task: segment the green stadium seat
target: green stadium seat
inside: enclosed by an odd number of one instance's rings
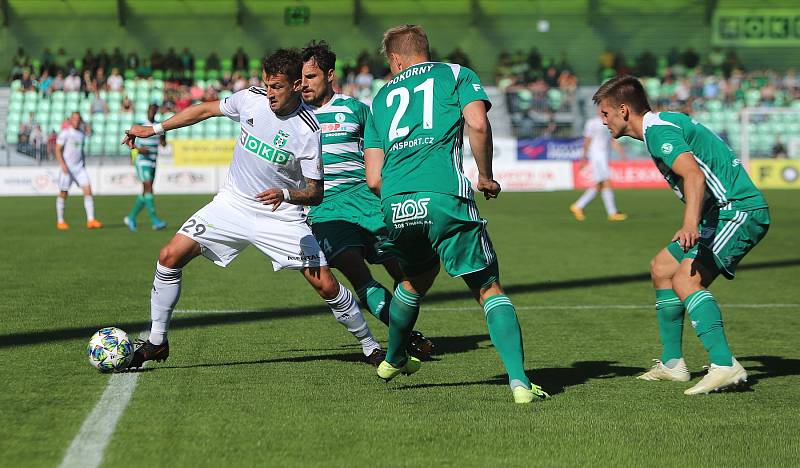
[[[233,65],[232,60],[230,59],[222,59],[220,63],[222,72],[223,71],[232,71]]]
[[[200,58],[196,58],[194,61],[194,69],[197,70],[205,70],[206,63],[205,59]]]
[[[262,65],[260,60],[255,58],[251,58],[248,63],[249,69],[250,70],[257,70],[257,71],[262,69]]]
[[[563,95],[561,91],[552,87],[547,93],[547,97],[548,103],[551,109],[555,111],[559,110],[563,102]]]
[[[64,102],[65,98],[65,93],[62,91],[55,91],[50,95],[50,99],[51,103],[62,102]]]
[[[109,91],[107,97],[107,101],[110,105],[111,102],[117,102],[119,103],[122,99],[122,93],[118,91]]]
[[[158,79],[163,80],[165,76],[165,74],[163,70],[158,69],[153,71],[151,76],[155,79]]]
[[[9,103],[17,103],[22,104],[24,101],[24,97],[25,99],[24,93],[17,91],[12,91],[10,94],[9,99]]]
[[[64,114],[66,109],[65,103],[61,102],[56,102],[51,105],[50,113],[55,114]]]
[[[119,113],[121,108],[121,103],[118,101],[109,101],[108,104],[110,114],[111,114],[115,115]]]
[[[228,90],[223,90],[219,92],[219,96],[220,100],[224,99],[231,96],[233,93],[232,91]]]
[[[149,99],[149,103],[158,103],[160,106],[164,99],[164,95],[163,91],[159,90],[153,90],[150,94]]]
[[[710,111],[722,111],[723,109],[723,105],[721,101],[714,99],[706,101],[706,108]]]
[[[12,91],[16,91],[20,89],[22,85],[21,80],[17,79],[18,80],[13,80],[10,84],[10,88]]]
[[[754,107],[758,106],[761,98],[761,92],[757,89],[750,89],[745,92],[745,104],[749,107]]]
[[[9,102],[9,115],[20,114],[23,112],[23,104],[21,100],[17,100],[16,102],[12,101]]]
[[[126,81],[135,79],[136,75],[136,74],[135,70],[131,69],[126,69],[123,74],[123,76]]]
[[[220,74],[219,70],[208,70],[206,75],[206,79],[209,80],[218,80],[220,76]]]
[[[200,69],[196,69],[193,73],[192,79],[195,81],[202,80],[204,79],[206,75],[205,70]]]
[[[163,90],[164,88],[164,80],[162,79],[152,79],[150,89],[152,90],[156,89],[159,90]]]

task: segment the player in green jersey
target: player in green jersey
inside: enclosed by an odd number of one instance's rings
[[[334,92],[336,56],[325,41],[311,43],[303,50],[302,95],[304,102],[313,107],[321,128],[322,157],[325,177],[324,197],[321,204],[310,208],[309,217],[313,233],[322,247],[331,266],[340,270],[350,281],[362,304],[377,318],[388,326],[391,292],[375,280],[365,262],[382,265],[396,282],[402,281],[402,273],[395,257],[381,250],[380,246],[388,233],[383,221],[380,200],[366,185],[363,150],[363,135],[370,108],[355,98]],[[429,358],[434,344],[418,331],[413,331],[407,352],[420,359]],[[375,350],[381,352],[376,366],[384,360],[384,350]]]
[[[492,138],[487,112],[491,104],[473,70],[453,64],[430,62],[429,44],[424,29],[414,25],[401,25],[384,32],[382,48],[394,77],[373,98],[371,117],[365,130],[366,183],[381,196],[384,217],[390,236],[384,247],[398,255],[404,277],[396,289],[390,305],[389,345],[386,360],[378,369],[378,375],[388,381],[400,373],[411,374],[420,369],[420,362],[405,353],[407,337],[418,317],[421,297],[428,291],[439,271],[441,261],[449,275],[463,277],[474,297],[483,307],[491,339],[506,369],[515,402],[525,403],[548,396],[539,386],[532,385],[525,373],[522,337],[514,306],[500,287],[498,262],[486,230],[486,221],[479,217],[471,185],[462,170],[462,148],[464,125],[468,126],[470,143],[479,171],[478,189],[487,199],[497,197],[501,189],[492,176]]]
[[[147,138],[139,138],[136,148],[131,149],[131,158],[136,171],[137,178],[142,182],[143,188],[142,194],[138,195],[131,211],[123,220],[124,224],[134,233],[137,229],[136,218],[143,207],[146,207],[149,216],[154,230],[161,230],[167,227],[166,223],[157,217],[153,193],[153,185],[156,169],[156,163],[159,145],[166,146],[166,139],[164,135],[154,135]],[[152,103],[148,108],[146,121],[138,124],[151,126],[156,123],[155,117],[158,110],[158,105]]]
[[[699,383],[683,392],[688,395],[707,393],[739,384],[747,380],[747,373],[732,355],[724,332],[720,308],[708,288],[721,273],[726,279],[733,279],[737,264],[766,235],[770,222],[767,202],[752,182],[740,161],[729,147],[713,132],[686,115],[672,112],[652,112],[641,83],[633,76],[618,76],[604,83],[593,97],[612,136],[616,139],[626,135],[644,141],[656,165],[674,191],[685,204],[682,226],[671,239],[671,243],[654,257],[651,263],[651,275],[656,294],[656,307],[663,353],[651,370],[638,377],[643,380],[665,380],[688,381],[690,377],[681,351],[684,314],[688,312],[693,327],[708,353],[711,363],[707,373]]]

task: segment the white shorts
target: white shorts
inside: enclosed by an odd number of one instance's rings
[[[75,183],[80,187],[85,187],[90,185],[88,174],[85,167],[72,168],[68,167],[68,172],[65,173],[59,169],[59,175],[58,186],[60,191],[68,191],[73,183]]]
[[[590,164],[592,172],[592,177],[593,181],[597,184],[610,179],[610,170],[608,160],[605,158],[597,158],[595,159],[590,159]]]
[[[202,254],[219,266],[225,267],[238,256],[241,251],[251,244],[272,260],[274,270],[327,266],[327,262],[322,250],[305,220],[287,221],[277,219],[262,211],[258,211],[232,202],[223,197],[218,196],[190,217],[177,232],[194,240],[202,246]]]

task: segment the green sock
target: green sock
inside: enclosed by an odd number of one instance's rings
[[[152,193],[145,193],[143,197],[146,208],[152,224],[155,224],[160,221],[156,215],[156,211],[154,201],[154,197]]]
[[[661,358],[662,363],[666,363],[672,359],[678,359],[682,357],[682,335],[685,309],[683,304],[672,289],[658,289],[656,292],[656,307],[660,337],[663,348]]]
[[[373,279],[355,291],[363,306],[374,316],[388,326],[389,324],[389,305],[392,299],[391,293],[379,283]]]
[[[407,360],[407,353],[406,351],[412,330],[419,314],[419,303],[421,296],[407,291],[403,286],[398,286],[392,298],[389,308],[389,340],[386,361],[396,367],[400,367],[404,366]]]
[[[696,333],[709,355],[710,362],[717,365],[726,366],[731,366],[733,358],[724,331],[720,308],[711,293],[705,290],[700,290],[689,295],[684,303]]]
[[[139,213],[143,207],[145,203],[144,197],[141,195],[137,195],[136,199],[131,211],[128,216],[131,220],[135,221]]]
[[[485,315],[489,332],[492,342],[501,358],[509,377],[509,385],[513,388],[520,385],[530,388],[530,382],[525,374],[524,365],[524,351],[520,327],[517,318],[515,308],[507,296],[503,295],[496,295],[484,300]]]

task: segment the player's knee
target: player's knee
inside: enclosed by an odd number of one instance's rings
[[[163,266],[170,268],[174,268],[177,267],[181,260],[181,254],[175,250],[171,244],[167,244],[160,250],[159,257],[159,263]]]
[[[660,283],[668,282],[672,279],[674,272],[672,266],[668,265],[661,261],[659,261],[659,257],[657,256],[651,260],[650,265],[650,275],[652,280],[654,284],[658,285]]]

